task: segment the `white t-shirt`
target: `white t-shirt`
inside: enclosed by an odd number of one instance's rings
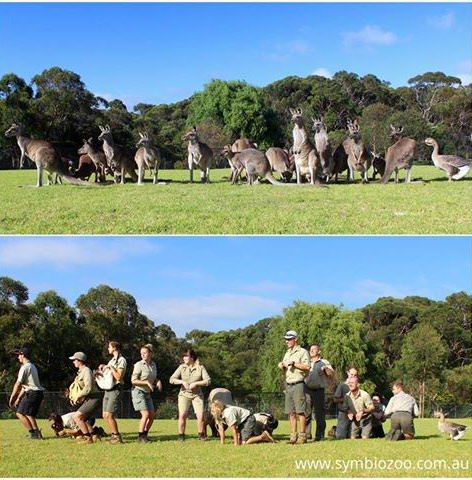
[[[31,362],[27,362],[21,366],[18,376],[18,382],[21,383],[23,390],[28,391],[41,391],[45,389],[40,385],[39,375],[37,369]]]
[[[64,428],[76,430],[80,427],[78,427],[74,420],[74,416],[78,412],[71,412],[61,416],[64,426]]]

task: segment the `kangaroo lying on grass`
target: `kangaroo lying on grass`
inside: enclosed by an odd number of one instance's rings
[[[89,183],[73,177],[69,173],[67,164],[62,161],[61,155],[51,143],[43,140],[35,140],[30,138],[25,135],[23,126],[19,124],[12,124],[10,128],[5,132],[5,137],[11,137],[15,136],[21,152],[20,166],[23,166],[24,158],[27,157],[35,163],[37,168],[37,187],[43,187],[43,171],[46,170],[48,178],[47,186],[53,183],[53,174],[56,174],[68,182],[75,185],[90,185]]]
[[[136,183],[138,177],[135,171],[137,166],[134,160],[131,152],[124,147],[115,143],[109,126],[99,126],[101,133],[98,138],[103,141],[103,148],[107,163],[114,173],[115,179],[115,183],[118,183],[117,173],[121,175],[121,184],[125,184],[125,176],[126,172]]]

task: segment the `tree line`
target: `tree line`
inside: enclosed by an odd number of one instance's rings
[[[74,351],[85,351],[94,367],[107,359],[107,342],[112,339],[122,342],[124,355],[130,364],[139,360],[139,348],[148,342],[154,346],[154,356],[166,395],[176,393],[167,380],[180,362],[182,350],[192,347],[196,350],[211,376],[213,386],[223,386],[241,395],[257,392],[282,392],[283,380],[277,366],[285,351],[283,335],[289,328],[298,331],[303,347],[317,341],[322,347],[322,355],[334,365],[338,382],[342,381],[347,367],[354,365],[358,367],[364,389],[390,396],[390,382],[401,377],[410,391],[423,403],[426,397],[442,405],[462,405],[470,402],[472,395],[472,296],[464,292],[453,293],[441,301],[415,296],[398,299],[390,297],[379,298],[376,302],[354,310],[327,304],[315,304],[297,300],[283,310],[283,315],[262,319],[247,327],[234,330],[213,332],[195,329],[179,339],[167,324],[156,325],[140,312],[135,298],[128,293],[106,285],[97,286],[80,295],[72,306],[54,290],[41,292],[31,303],[26,285],[9,277],[0,277],[0,336],[3,340],[0,352],[0,391],[9,391],[19,367],[9,352],[16,346],[27,344],[33,348],[34,360],[41,373],[42,382],[47,390],[58,391],[69,385],[76,372],[68,358]],[[131,373],[129,368],[127,382]]]
[[[98,125],[110,124],[116,142],[134,150],[139,131],[146,131],[160,149],[164,160],[163,168],[182,168],[187,149],[181,135],[192,125],[197,125],[203,141],[217,149],[241,137],[251,138],[263,150],[271,146],[288,147],[292,144],[292,126],[288,108],[302,108],[306,118],[323,116],[330,137],[335,147],[346,136],[346,122],[348,118],[358,118],[364,140],[378,154],[384,154],[390,143],[389,124],[403,125],[405,135],[420,140],[419,164],[429,162],[430,152],[421,140],[429,136],[438,140],[444,153],[458,155],[470,158],[472,150],[470,126],[472,122],[472,85],[462,86],[459,78],[439,72],[428,72],[408,79],[408,85],[397,88],[371,74],[363,76],[344,71],[337,72],[331,79],[314,75],[303,78],[291,76],[259,88],[242,81],[213,80],[189,98],[173,104],[156,105],[139,103],[130,112],[120,99],[108,101],[90,92],[78,74],[58,67],[52,67],[33,77],[29,83],[14,73],[4,75],[0,80],[0,126],[3,132],[14,122],[23,124],[33,138],[46,139],[54,143],[66,158],[75,159],[83,138],[97,137]],[[10,168],[19,155],[16,143],[0,135],[0,168]],[[217,156],[215,167],[226,165],[223,157]]]

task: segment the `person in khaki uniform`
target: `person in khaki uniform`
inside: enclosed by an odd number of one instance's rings
[[[307,407],[306,390],[304,380],[310,369],[310,361],[308,352],[298,345],[298,335],[296,331],[291,330],[286,332],[284,338],[288,348],[282,361],[278,363],[278,368],[285,372],[285,381],[286,385],[285,392],[285,412],[289,415],[291,432],[288,443],[293,444],[299,444],[306,443],[306,417]],[[300,429],[297,434],[297,416],[300,424]]]
[[[135,411],[139,411],[141,415],[141,419],[139,423],[138,443],[148,443],[148,433],[154,421],[155,411],[152,399],[151,394],[155,387],[160,391],[162,390],[162,383],[157,377],[157,367],[154,361],[152,361],[152,344],[147,344],[140,348],[141,361],[136,362],[134,366],[131,378],[131,382],[133,386],[132,392],[132,400]]]
[[[204,417],[204,406],[203,395],[201,387],[210,385],[211,380],[204,366],[199,363],[197,356],[194,350],[190,349],[183,353],[183,362],[170,377],[170,383],[174,385],[180,385],[181,387],[178,396],[178,402],[179,418],[178,425],[179,441],[185,441],[185,436],[186,422],[191,404],[197,417],[198,433],[200,440],[206,440]]]
[[[372,428],[372,412],[376,409],[369,394],[365,391],[359,388],[359,382],[357,378],[350,378],[348,381],[349,391],[346,395],[347,411],[347,416],[351,422],[351,439],[357,439],[360,433],[362,439],[367,439],[370,437]]]

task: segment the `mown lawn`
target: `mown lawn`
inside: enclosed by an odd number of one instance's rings
[[[160,172],[160,178],[167,181],[167,185],[153,185],[149,180],[142,186],[130,183],[123,186],[112,184],[100,187],[81,187],[64,184],[35,189],[36,175],[34,170],[0,171],[0,234],[263,234],[466,234],[472,232],[472,218],[470,214],[471,176],[459,182],[448,183],[444,174],[433,166],[414,166],[412,178],[423,178],[424,183],[389,185],[372,184],[332,185],[328,188],[276,186],[262,184],[251,187],[244,184],[233,186],[226,180],[229,170],[212,170],[212,184],[188,184],[188,171],[169,170]]]
[[[45,441],[32,441],[25,438],[25,432],[17,420],[0,420],[2,456],[0,467],[0,477],[280,477],[470,477],[471,434],[469,430],[461,441],[450,441],[439,435],[435,419],[416,420],[417,439],[410,442],[389,442],[383,439],[338,441],[329,439],[323,442],[292,446],[286,444],[289,423],[283,420],[274,435],[278,443],[235,447],[229,441],[224,445],[213,439],[204,443],[196,439],[196,421],[190,421],[188,426],[189,438],[183,445],[176,440],[177,420],[156,420],[151,432],[152,443],[144,445],[136,442],[137,420],[121,420],[119,424],[124,435],[125,445],[110,445],[105,441],[91,445],[76,445],[73,439],[53,437],[45,419],[39,422],[46,437]],[[331,465],[312,469],[297,468],[296,461],[331,461]],[[472,426],[470,418],[459,422]],[[328,429],[334,422],[328,421]]]

